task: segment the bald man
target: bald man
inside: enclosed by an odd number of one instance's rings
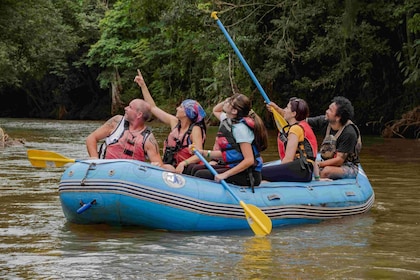
[[[145,123],[151,117],[151,108],[148,103],[141,99],[133,99],[125,109],[125,116],[117,115],[111,118],[100,127],[91,133],[86,139],[86,145],[89,156],[93,159],[97,158],[114,159],[134,159],[144,161],[147,159],[153,164],[161,167],[168,168],[164,166],[160,154],[158,144],[151,130]],[[97,143],[105,138],[105,141],[98,152],[97,147]]]

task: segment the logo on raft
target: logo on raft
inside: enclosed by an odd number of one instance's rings
[[[162,177],[165,182],[169,187],[176,188],[182,188],[185,184],[185,179],[179,174],[174,173],[170,172],[163,172],[162,175]]]

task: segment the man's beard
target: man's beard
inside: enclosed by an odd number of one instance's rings
[[[331,120],[327,118],[327,115],[326,118],[328,120],[329,124],[333,125],[338,123],[338,121],[334,119]]]

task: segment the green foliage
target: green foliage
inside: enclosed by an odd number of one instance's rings
[[[157,101],[172,104],[188,97],[203,100],[207,97],[202,89],[208,88],[207,81],[213,77],[212,69],[208,67],[217,55],[211,50],[212,46],[208,44],[206,31],[207,27],[203,25],[205,18],[209,18],[209,14],[202,13],[197,7],[195,2],[177,1],[173,2],[163,1],[118,1],[100,23],[101,33],[101,39],[90,48],[88,65],[98,64],[105,69],[100,77],[101,84],[105,87],[109,86],[112,78],[111,74],[116,68],[120,72],[123,86],[128,95],[125,99],[131,98],[138,94],[138,90],[132,81],[137,67],[142,70],[151,90]]]
[[[253,65],[253,54],[249,55],[248,50],[257,49],[256,53],[263,54],[259,64],[252,66],[263,85],[270,89],[272,100],[283,104],[292,96],[299,96],[308,100],[313,113],[322,114],[333,96],[342,94],[352,100],[356,108],[356,121],[361,122],[372,119],[392,118],[396,109],[406,109],[405,105],[418,103],[414,93],[407,86],[406,98],[402,99],[394,93],[400,91],[401,76],[391,59],[395,48],[395,40],[392,36],[400,36],[395,32],[403,22],[400,15],[395,17],[393,12],[399,8],[406,9],[417,6],[408,3],[404,5],[391,3],[356,1],[349,0],[344,2],[328,1],[284,1],[278,4],[274,1],[270,5],[269,1],[259,5],[248,6],[237,4],[235,12],[229,13],[238,21],[242,21],[236,17],[236,10],[247,10],[247,30],[242,28],[240,32],[264,30],[263,36],[258,35],[259,40],[251,42],[252,46],[246,46],[247,50],[242,49],[245,57],[249,57]],[[411,77],[417,77],[418,61],[410,69],[404,68]],[[235,38],[236,42],[240,44],[240,38]]]
[[[0,84],[17,85],[22,85],[23,82],[31,80],[40,80],[47,74],[63,75],[67,67],[66,58],[66,54],[75,50],[77,46],[77,39],[72,33],[72,27],[65,23],[60,12],[50,0],[35,0],[30,2],[22,1],[10,1],[2,2],[1,6],[0,25],[2,29],[0,36],[0,54],[3,58],[0,63],[0,67],[1,73]]]
[[[67,95],[71,92],[78,92],[81,87],[95,90],[95,85],[91,81],[92,73],[84,65],[85,52],[92,43],[97,41],[99,35],[98,22],[103,16],[107,1],[102,2],[95,0],[76,1],[70,0],[55,1],[45,0],[34,0],[32,1],[0,1],[0,8],[0,75],[0,95],[11,95],[15,93],[25,93],[27,102],[18,104],[22,111],[26,112],[26,116],[56,117],[66,111],[65,107],[72,108],[71,100],[78,99]]]
[[[186,98],[198,99],[209,113],[214,104],[238,90],[251,97],[255,110],[270,124],[272,116],[265,111],[264,101],[248,74],[210,14],[214,9],[271,100],[283,106],[290,96],[304,97],[310,105],[312,114],[322,114],[333,96],[344,95],[352,101],[356,108],[356,122],[363,123],[381,120],[385,123],[419,103],[419,34],[420,18],[418,9],[420,0],[390,1],[373,1],[351,0],[339,1],[323,0],[319,1],[269,0],[258,2],[235,0],[226,2],[199,0],[150,1],[146,0],[66,0],[60,1],[42,0],[22,1],[2,0],[0,5],[0,93],[7,87],[14,86],[23,90],[39,110],[55,111],[60,106],[73,107],[69,100],[76,99],[80,87],[88,87],[91,92],[91,99],[86,99],[83,110],[85,112],[109,99],[109,92],[99,90],[97,83],[104,89],[109,89],[111,82],[115,82],[115,72],[120,75],[124,102],[139,95],[139,89],[133,81],[137,67],[141,70],[157,103],[165,109],[175,111],[175,105]]]
[[[401,50],[396,53],[396,58],[399,63],[400,68],[405,79],[403,83],[409,87],[419,87],[420,85],[420,48],[420,14],[418,8],[420,4],[420,1],[413,0],[415,1],[406,1],[406,5],[400,7],[394,11],[395,17],[399,18],[403,17],[406,21],[406,30],[407,42],[404,43]]]
[[[89,59],[86,63],[90,66],[97,64],[106,69],[111,69],[107,72],[113,72],[115,68],[120,68],[133,67],[132,58],[133,54],[132,49],[136,49],[137,45],[135,34],[136,29],[135,24],[128,15],[130,6],[130,1],[119,1],[114,6],[112,10],[107,11],[106,15],[100,22],[99,26],[101,30],[101,37],[96,43],[92,45],[88,54]],[[104,83],[104,86],[109,84]],[[107,75],[103,75],[104,78]]]

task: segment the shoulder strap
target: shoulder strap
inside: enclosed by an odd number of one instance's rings
[[[181,125],[181,123],[179,119],[178,122],[175,127],[171,130],[171,132],[176,129],[178,129],[179,132]],[[169,134],[167,138],[165,140],[166,145],[168,142],[168,138],[170,134]]]
[[[361,138],[361,134],[359,129],[356,124],[355,124],[350,120],[348,120],[344,126],[334,135],[335,139],[338,139],[345,127],[349,126],[347,125],[351,125],[353,126],[355,130],[357,135],[357,139],[356,152],[359,153],[361,149],[362,145]],[[330,132],[330,125],[328,125],[327,130],[326,136],[328,136]]]
[[[232,121],[229,119],[228,118],[224,119],[221,123],[222,127],[223,125],[230,133],[232,130]]]
[[[348,122],[334,135],[337,140],[340,136],[345,127],[347,127],[348,124],[350,124],[348,123],[352,121],[348,120]]]
[[[145,155],[147,154],[145,148],[144,150],[145,143],[147,139],[150,135],[152,132],[151,128],[147,126],[141,133],[142,137],[143,135],[142,148],[143,150]]]
[[[196,124],[197,123],[191,123],[188,129],[183,136],[181,140],[181,145],[183,145],[185,138],[186,137],[190,138],[191,133],[193,128]],[[192,141],[188,141],[186,142],[190,142]]]
[[[350,120],[342,127],[341,127],[339,131],[336,131],[338,132],[334,135],[335,139],[338,139],[344,129],[348,124],[348,123]],[[331,126],[332,125],[328,124],[326,132],[325,137],[329,136],[331,132]]]
[[[355,124],[350,120],[346,123],[346,127],[348,125],[352,125],[354,128],[357,134],[357,138],[356,153],[359,154],[362,148],[361,134],[359,129],[357,125]]]
[[[128,129],[128,123],[123,116],[122,118],[117,126],[114,130],[105,140],[106,145],[112,144],[115,143],[121,138],[125,131],[126,130]]]
[[[352,125],[356,131],[358,139],[360,136],[360,132],[357,126],[350,120],[348,120],[344,126],[336,133],[335,138],[338,139],[338,138],[346,126],[347,127],[348,125]]]

